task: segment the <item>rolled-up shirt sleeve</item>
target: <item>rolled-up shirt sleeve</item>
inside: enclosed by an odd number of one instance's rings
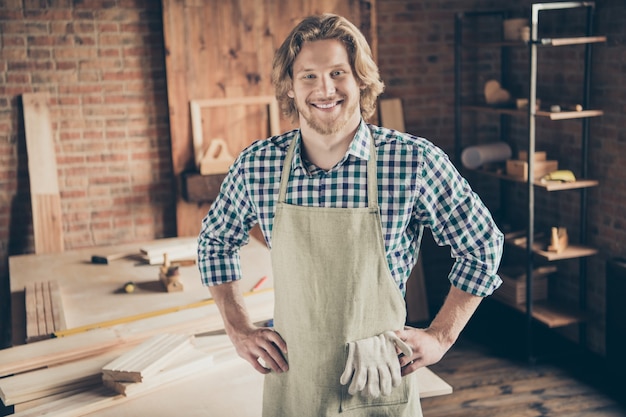
[[[223,182],[218,196],[211,206],[206,216],[203,220],[201,230],[198,237],[198,265],[203,285],[210,286],[235,281],[242,277],[241,271],[239,249],[249,242],[249,231],[255,224],[255,217],[248,198],[240,161],[236,161],[231,168]]]
[[[437,244],[441,246],[450,245],[451,255],[455,260],[449,276],[451,284],[464,291],[479,296],[488,296],[501,285],[502,281],[497,274],[503,250],[504,236],[495,223],[489,211],[479,197],[471,188],[467,181],[458,172],[445,153],[437,148],[424,148],[423,163],[421,172],[422,182],[417,210],[421,223],[430,228]]]

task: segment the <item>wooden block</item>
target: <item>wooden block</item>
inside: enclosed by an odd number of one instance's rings
[[[522,304],[526,302],[526,276],[525,267],[504,267],[500,269],[499,274],[503,282],[501,286],[493,293],[494,297],[510,304]],[[545,300],[548,295],[548,276],[556,271],[556,266],[537,267],[533,272],[533,301]]]
[[[544,151],[536,151],[534,154],[534,161],[546,161],[547,159],[547,153]],[[518,153],[518,159],[522,161],[527,161],[528,159],[528,152],[524,150],[520,150]]]
[[[182,350],[191,345],[193,337],[188,335],[174,334],[163,334],[154,336],[102,367],[102,376],[114,381],[140,382],[162,370],[165,365],[179,354]]]
[[[30,343],[36,341],[49,338],[54,332],[66,329],[65,316],[63,309],[61,290],[56,280],[48,281],[35,282],[25,285],[26,330],[26,341]]]
[[[528,180],[528,165],[527,161],[517,160],[506,160],[506,171],[507,175],[519,178],[520,179],[526,181]],[[538,180],[546,174],[556,170],[558,170],[558,161],[554,160],[549,160],[545,161],[536,161],[534,164],[534,180]]]
[[[227,174],[203,175],[191,172],[183,174],[181,178],[182,184],[182,192],[183,196],[187,202],[200,203],[209,203],[215,201],[219,193],[221,185]]]
[[[200,162],[199,170],[201,175],[220,174],[224,174],[228,172],[232,164],[235,160],[235,157],[230,154],[226,142],[220,138],[215,138],[210,142],[209,147]]]
[[[153,243],[145,245],[140,248],[140,252],[143,259],[151,265],[162,264],[165,262],[165,255],[171,261],[194,259],[197,258],[197,237],[188,237],[184,238],[166,239],[157,241]]]

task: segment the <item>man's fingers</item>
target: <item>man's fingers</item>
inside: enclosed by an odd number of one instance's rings
[[[402,366],[401,371],[402,376],[405,376],[415,371],[422,366],[421,362],[417,359],[415,359],[410,361],[404,366]]]
[[[272,342],[269,341],[259,346],[258,357],[264,361],[266,366],[276,372],[284,372],[288,370],[288,364],[279,348]]]

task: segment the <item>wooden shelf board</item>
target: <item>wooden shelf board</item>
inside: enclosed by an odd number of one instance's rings
[[[542,301],[540,302],[534,302],[532,309],[532,317],[550,328],[562,327],[583,322],[588,320],[587,315],[580,311],[572,308],[548,303],[550,302]],[[501,299],[494,298],[494,299],[523,313],[527,313],[526,304],[518,304],[507,302]]]
[[[543,183],[538,180],[534,181],[534,185],[547,191],[556,191],[571,190],[595,187],[599,185],[599,181],[588,179],[578,179],[577,181],[569,182],[553,182]],[[498,172],[479,169],[477,169],[472,171],[505,180],[522,183],[526,183],[528,182],[520,178],[504,174]]]
[[[540,46],[558,46],[575,45],[597,43],[601,43],[606,42],[607,38],[606,36],[584,36],[582,37],[554,38],[543,38],[538,40],[537,43]],[[474,41],[464,42],[462,46],[477,47],[527,47],[530,42],[521,40],[515,41],[506,41],[487,41],[483,42],[479,41]]]
[[[548,118],[551,120],[559,120],[578,119],[602,116],[605,113],[601,110],[597,110],[589,109],[590,110],[552,112],[540,110],[536,112],[536,116]],[[472,111],[502,114],[507,114],[517,116],[523,116],[528,115],[528,109],[520,109],[509,107],[500,107],[484,105],[462,105],[463,109]]]
[[[594,117],[602,116],[605,113],[601,110],[583,110],[579,111],[563,111],[559,112],[539,111],[535,112],[537,117],[546,117],[552,120],[559,120],[576,119]]]
[[[549,261],[554,261],[570,259],[574,259],[592,256],[597,254],[598,250],[594,248],[586,246],[570,244],[563,252],[559,253],[547,251],[542,248],[546,248],[546,243],[534,241],[533,246],[533,252],[544,260]],[[525,237],[507,241],[508,243],[522,249],[526,249],[526,241]]]

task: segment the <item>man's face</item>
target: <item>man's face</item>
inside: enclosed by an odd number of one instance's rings
[[[320,134],[325,135],[331,135],[339,132],[349,124],[357,125],[360,118],[360,88],[351,68],[347,52],[343,44],[337,40],[322,40],[311,42],[306,42],[302,47],[293,64],[293,87],[288,94],[293,99],[298,112],[301,125],[307,125]]]

